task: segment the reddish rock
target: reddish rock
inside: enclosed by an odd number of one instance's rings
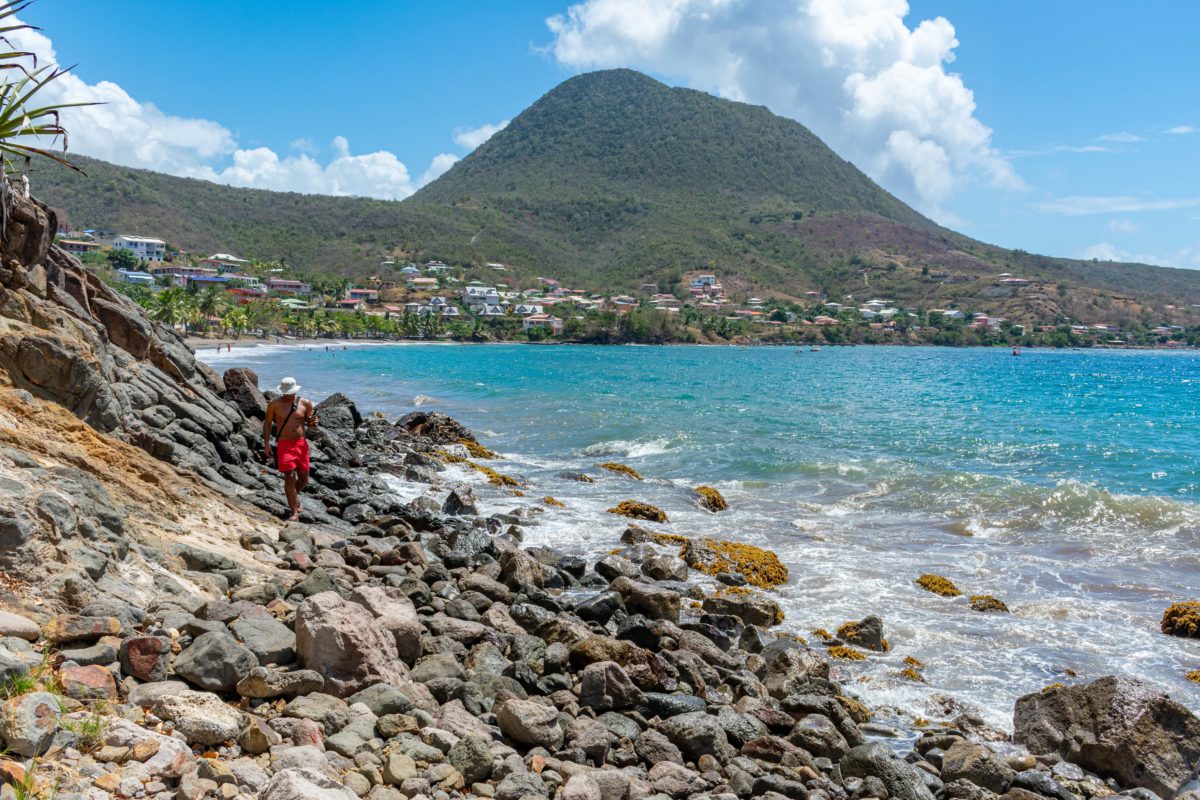
[[[163,681],[168,678],[171,643],[170,638],[158,636],[136,636],[122,641],[120,649],[120,660],[123,672],[142,681],[151,682]]]
[[[99,665],[88,666],[64,666],[57,675],[65,696],[79,700],[100,700],[115,701],[117,697],[115,679],[109,670]]]
[[[121,631],[121,622],[116,617],[90,617],[75,615],[60,615],[48,621],[42,630],[43,637],[51,646],[67,642],[93,642],[104,636],[120,635]]]

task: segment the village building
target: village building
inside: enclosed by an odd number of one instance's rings
[[[544,314],[536,314],[525,318],[522,322],[522,327],[525,332],[535,328],[549,328],[553,334],[557,334],[561,332],[563,325],[563,321],[555,316]]]
[[[128,250],[141,260],[148,262],[163,262],[166,257],[166,244],[163,240],[156,238],[121,234],[114,237],[112,246],[114,250]]]

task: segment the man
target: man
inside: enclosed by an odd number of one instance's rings
[[[304,432],[318,424],[318,415],[311,401],[298,397],[297,393],[301,388],[292,377],[285,377],[276,389],[278,396],[268,404],[263,427],[264,455],[269,463],[274,460],[285,481],[285,492],[291,513],[288,521],[298,521],[300,511],[299,494],[308,484],[310,468],[309,448]],[[273,433],[278,437],[276,452],[272,453],[270,440]]]

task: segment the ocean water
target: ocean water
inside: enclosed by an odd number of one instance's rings
[[[569,507],[546,510],[526,540],[596,557],[616,547],[625,522],[604,511],[624,498],[652,502],[671,516],[659,529],[745,541],[775,550],[791,571],[778,596],[787,616],[782,628],[803,636],[872,614],[882,616],[893,651],[861,662],[835,662],[835,672],[858,696],[903,718],[946,716],[948,695],[997,726],[1010,728],[1013,700],[1047,685],[1118,673],[1151,680],[1200,712],[1200,688],[1183,677],[1200,666],[1200,642],[1165,636],[1157,629],[1163,610],[1175,600],[1200,599],[1200,354],[1115,351],[1025,351],[1016,359],[1005,350],[865,347],[797,351],[791,348],[398,345],[326,350],[322,345],[200,353],[216,367],[250,366],[268,389],[283,375],[294,375],[313,399],[344,391],[364,409],[398,416],[419,407],[454,415],[507,459],[494,467],[529,483],[526,499],[480,484],[484,510],[507,510],[552,494]],[[970,611],[966,597],[947,599],[919,590],[913,580],[926,571],[948,576],[967,594],[993,594],[1009,604],[1011,615]],[[702,483],[720,488],[731,509],[715,516],[694,506],[689,489]],[[626,462],[647,477],[643,483],[594,469],[599,462]],[[926,663],[923,685],[898,677],[905,655]],[[589,470],[597,483],[583,484],[561,477],[563,470]]]

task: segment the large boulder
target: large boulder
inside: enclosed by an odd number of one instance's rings
[[[322,592],[304,600],[297,609],[295,626],[297,655],[302,665],[321,674],[325,681],[325,691],[335,696],[345,697],[377,683],[388,683],[399,687],[409,682],[408,669],[400,659],[394,635],[362,605],[345,600],[335,592]]]
[[[224,703],[214,694],[206,692],[185,691],[177,694],[171,694],[160,698],[154,708],[156,715],[175,724],[175,728],[193,745],[215,745],[236,738],[244,721],[242,712]]]
[[[226,396],[238,406],[242,413],[251,418],[265,419],[267,404],[266,399],[258,386],[258,375],[251,370],[246,368],[234,368],[226,371],[223,376],[226,389]]]
[[[1171,798],[1189,778],[1200,755],[1200,719],[1160,690],[1141,682],[1108,675],[1088,684],[1054,687],[1018,698],[1014,712],[1014,740],[1037,755],[1053,754],[1100,775],[1113,778],[1121,787],[1144,787],[1165,798]]]
[[[366,608],[382,626],[393,634],[400,657],[407,665],[412,666],[421,654],[420,636],[422,631],[415,607],[411,599],[398,588],[377,586],[359,586],[353,592],[351,599]]]
[[[689,760],[698,761],[701,756],[710,755],[723,762],[735,755],[735,749],[729,744],[727,736],[717,717],[698,711],[681,714],[662,721],[659,725],[659,729]]]
[[[554,707],[531,701],[516,699],[511,699],[499,706],[495,712],[497,722],[502,732],[511,739],[524,745],[544,747],[552,751],[559,749],[563,744],[565,732],[560,724],[557,711]]]
[[[328,777],[313,769],[301,768],[293,768],[276,772],[263,788],[258,796],[261,800],[357,800],[357,794]]]
[[[8,699],[0,708],[0,735],[9,751],[25,757],[41,755],[50,745],[59,727],[60,709],[59,698],[43,690]]]
[[[341,392],[334,394],[317,404],[316,409],[320,416],[321,426],[327,429],[342,432],[351,432],[357,429],[362,423],[362,418],[354,402]]]

